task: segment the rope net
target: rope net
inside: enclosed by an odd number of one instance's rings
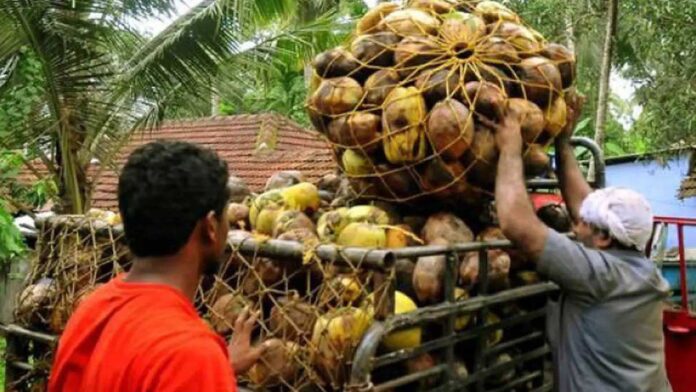
[[[314,72],[306,107],[314,126],[331,143],[338,164],[360,194],[367,198],[403,203],[430,198],[462,202],[475,205],[493,196],[497,158],[493,129],[506,111],[521,113],[524,144],[525,173],[529,177],[545,174],[550,165],[545,149],[566,125],[565,91],[572,87],[575,77],[575,58],[573,53],[561,45],[548,43],[541,34],[525,24],[513,11],[494,1],[411,0],[403,7],[394,3],[382,3],[372,9],[358,22],[355,33],[346,46],[332,49],[317,56],[312,63]]]

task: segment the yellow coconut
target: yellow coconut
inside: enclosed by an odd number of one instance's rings
[[[300,211],[307,211],[312,212],[318,210],[320,203],[320,198],[318,188],[313,184],[306,182],[302,182],[295,185],[285,188],[280,191],[282,199],[288,208]]]
[[[269,235],[269,236],[273,234],[275,223],[277,219],[285,209],[280,204],[269,204],[259,212],[255,221],[252,225],[253,229],[260,234]]]
[[[346,307],[333,310],[319,317],[314,325],[311,342],[312,350],[311,360],[315,368],[325,381],[338,388],[345,382],[347,375],[345,364],[348,359],[352,357],[353,353],[371,322],[371,318],[367,312],[361,309],[353,307]]]
[[[551,105],[545,111],[544,119],[545,123],[544,130],[549,133],[551,137],[556,137],[565,128],[567,121],[567,106],[564,97],[561,96],[555,99]]]
[[[372,169],[372,165],[368,158],[367,158],[359,152],[351,149],[346,149],[341,158],[341,162],[343,166],[344,171],[350,176],[358,176],[370,174],[373,170]]]
[[[359,205],[350,208],[347,213],[346,218],[348,222],[362,222],[380,225],[388,225],[390,221],[389,215],[383,210],[375,206],[369,205]]]
[[[382,248],[386,247],[386,234],[384,229],[369,223],[354,222],[349,224],[339,233],[336,243],[340,246],[360,247],[369,248]]]
[[[321,240],[325,242],[334,242],[338,235],[349,222],[347,218],[349,208],[342,207],[335,210],[327,212],[321,215],[317,223],[317,232]]]
[[[472,313],[464,313],[460,315],[455,319],[455,329],[459,331],[465,329],[470,323],[472,319]],[[467,291],[461,288],[457,287],[455,289],[455,301],[463,301],[468,299],[469,295]]]
[[[416,347],[421,344],[422,332],[420,328],[415,327],[394,332],[384,337],[382,343],[387,350],[392,351]],[[394,291],[394,314],[401,314],[408,313],[417,310],[417,305],[412,299],[405,294],[399,291]],[[374,314],[374,304],[375,306],[374,292],[365,299],[363,307],[367,309],[372,317]]]
[[[283,203],[283,199],[279,189],[275,189],[263,193],[252,200],[250,207],[249,214],[249,219],[252,227],[256,227],[256,223],[259,214],[262,209],[271,204],[280,205]]]

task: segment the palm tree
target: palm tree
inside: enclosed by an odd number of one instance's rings
[[[0,0],[0,71],[0,95],[18,82],[10,76],[24,53],[31,53],[41,64],[41,98],[26,121],[0,133],[0,147],[7,149],[28,148],[42,161],[57,184],[61,212],[80,213],[89,208],[89,184],[86,171],[93,160],[98,158],[101,168],[107,167],[113,154],[129,135],[156,125],[176,103],[210,99],[210,87],[221,79],[231,83],[240,81],[244,75],[233,69],[261,69],[272,59],[292,53],[303,55],[313,52],[317,46],[316,36],[326,37],[331,31],[331,17],[323,17],[296,24],[297,2],[288,0],[203,0],[153,38],[147,40],[131,26],[134,20],[143,20],[155,14],[172,11],[176,0]]]

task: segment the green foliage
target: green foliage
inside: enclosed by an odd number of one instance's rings
[[[0,88],[0,138],[6,138],[13,129],[24,127],[32,113],[40,109],[39,104],[44,91],[42,86],[43,82],[41,63],[36,56],[28,47],[24,46],[18,51],[14,66],[4,84],[6,88]],[[12,148],[16,146],[4,146]]]
[[[30,184],[20,183],[17,179],[18,174],[23,167],[25,158],[19,152],[7,151],[0,151],[0,196],[13,204],[16,208],[20,207],[28,209],[35,209],[43,206],[50,200],[56,197],[57,193],[57,189],[55,183],[51,177],[44,177]]]
[[[304,106],[307,90],[303,74],[299,72],[275,70],[277,73],[272,75],[272,80],[268,83],[264,83],[248,89],[241,99],[229,99],[222,102],[220,109],[221,113],[228,114],[274,112],[282,114],[303,125],[310,125]]]
[[[5,208],[4,203],[0,199],[0,266],[11,261],[25,252],[25,247],[22,236],[18,229],[14,226],[13,219],[9,212]]]
[[[77,1],[30,1],[0,0],[0,109],[0,145],[5,149],[29,150],[43,161],[56,183],[62,212],[81,213],[89,207],[89,183],[86,171],[94,157],[106,168],[123,140],[134,132],[150,129],[167,116],[210,114],[211,91],[219,89],[218,79],[231,86],[245,86],[248,75],[259,75],[281,59],[307,59],[325,42],[333,42],[336,22],[323,14],[298,20],[298,0],[203,0],[153,38],[147,39],[128,27],[135,20],[143,21],[162,12],[171,12],[179,0]],[[302,3],[320,10],[333,9],[338,0],[303,0]],[[40,199],[49,194],[51,189],[38,187],[35,194]],[[240,72],[221,73],[221,65],[229,65]]]

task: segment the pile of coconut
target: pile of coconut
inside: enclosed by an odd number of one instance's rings
[[[215,330],[224,336],[230,335],[236,316],[247,306],[260,312],[261,316],[255,337],[260,342],[271,340],[272,348],[244,377],[253,385],[261,387],[285,386],[300,389],[308,385],[320,386],[325,390],[340,390],[345,386],[350,368],[349,363],[359,342],[374,318],[376,288],[373,283],[373,273],[358,265],[339,266],[312,256],[311,250],[319,244],[334,244],[341,247],[392,248],[426,245],[451,245],[477,241],[505,240],[498,227],[467,221],[449,211],[439,211],[422,215],[403,213],[404,209],[384,203],[351,203],[339,196],[350,193],[342,189],[345,179],[335,175],[327,175],[316,184],[304,181],[298,173],[280,172],[269,179],[267,188],[263,193],[249,196],[229,206],[230,237],[236,241],[277,239],[301,242],[310,256],[303,261],[243,256],[232,250],[204,300],[208,307],[207,317]],[[395,314],[401,314],[444,301],[445,255],[397,260],[393,276],[396,289],[394,294]],[[511,251],[492,249],[487,251],[489,266],[489,291],[494,292],[517,286],[540,282],[523,256]],[[456,299],[465,300],[479,293],[479,252],[458,254]],[[398,331],[383,339],[382,350],[391,351],[412,348],[441,334],[441,328],[422,327]],[[426,353],[391,371],[401,374],[436,365],[439,359]],[[486,323],[494,323],[507,316],[525,311],[524,307],[508,306],[488,312]],[[460,332],[474,326],[474,316],[465,314],[457,318],[455,329]],[[489,333],[489,344],[494,345],[507,338],[501,329]],[[464,348],[458,368],[465,373],[465,364],[474,350]],[[504,360],[512,354],[505,352],[497,360]],[[232,179],[235,186],[240,187],[240,180]]]

